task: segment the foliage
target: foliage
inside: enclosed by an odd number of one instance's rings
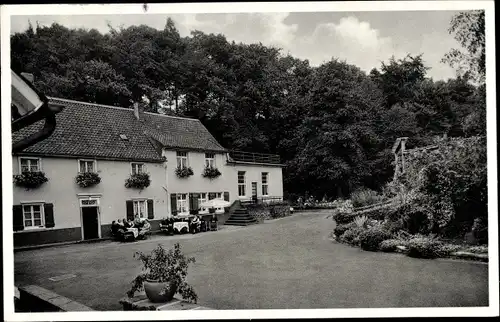
[[[469,252],[481,254],[482,253],[488,253],[488,246],[473,246],[466,249]]]
[[[379,203],[383,201],[383,197],[381,196],[375,191],[368,189],[363,189],[361,190],[357,190],[351,194],[350,198],[354,207],[362,207],[371,205]]]
[[[382,227],[374,227],[363,231],[359,236],[360,245],[363,250],[372,251],[377,251],[381,242],[391,238],[391,234],[383,229]]]
[[[352,228],[357,227],[357,225],[354,225],[356,224],[352,222],[348,224],[337,224],[333,231],[336,237],[340,237],[341,236],[348,230]]]
[[[397,250],[397,246],[406,246],[406,242],[404,240],[398,239],[386,239],[379,244],[379,249],[384,252],[393,252]]]
[[[449,63],[452,67],[457,68],[457,73],[470,77],[479,83],[484,82],[486,65],[485,60],[485,10],[476,10],[474,11],[461,12],[452,17],[449,33],[455,35],[455,39],[460,43],[465,52],[458,49],[453,49],[444,56],[443,61]]]
[[[361,233],[365,231],[363,228],[356,227],[352,227],[347,230],[340,236],[338,240],[343,243],[349,244],[354,246],[358,246],[360,241],[359,238]]]
[[[14,182],[16,186],[23,187],[27,189],[33,189],[37,188],[43,184],[44,183],[48,181],[48,178],[46,177],[44,172],[37,171],[34,171],[30,172],[23,172],[22,174],[18,175],[14,175]]]
[[[169,283],[169,287],[176,289],[183,299],[197,303],[198,298],[193,288],[185,281],[188,271],[188,267],[190,263],[195,263],[195,258],[191,257],[186,257],[181,251],[179,243],[176,243],[173,249],[166,251],[160,243],[150,254],[145,254],[141,252],[135,252],[134,257],[141,261],[143,265],[142,269],[143,273],[139,274],[132,282],[132,287],[127,293],[128,297],[133,297],[136,292],[141,291],[146,280],[150,280]],[[167,290],[162,291],[166,292]]]
[[[134,188],[141,189],[141,190],[149,186],[151,182],[149,173],[137,173],[135,174],[131,174],[129,178],[127,180],[126,178],[125,187],[128,188]]]
[[[397,137],[408,136],[414,146],[425,146],[433,135],[466,136],[485,135],[486,113],[485,88],[469,84],[467,77],[435,82],[427,77],[427,69],[421,56],[408,56],[399,60],[391,59],[367,75],[358,68],[334,58],[316,67],[303,60],[282,53],[279,49],[258,44],[245,44],[228,41],[225,36],[194,31],[188,37],[182,37],[170,17],[161,30],[142,25],[116,29],[112,27],[104,34],[94,29],[69,29],[58,24],[30,26],[26,31],[11,34],[11,61],[13,70],[34,73],[36,87],[51,96],[118,106],[129,107],[145,98],[145,111],[198,118],[222,145],[230,149],[279,154],[285,165],[283,172],[285,193],[312,196],[316,199],[347,197],[358,187],[378,190],[393,177],[393,169],[391,147]],[[460,18],[455,31],[465,39],[474,39],[476,31],[481,31],[469,20]],[[472,33],[465,33],[468,24],[474,27]]]
[[[186,178],[193,175],[194,174],[192,168],[190,167],[177,167],[175,170],[175,174],[180,178]]]
[[[434,258],[439,257],[440,253],[439,252],[439,248],[441,244],[437,239],[431,236],[425,236],[419,235],[410,239],[407,244],[408,248],[408,256],[412,257],[423,258]]]
[[[472,231],[477,241],[481,244],[487,244],[488,242],[488,226],[487,217],[482,217],[474,219],[474,220],[472,228]]]
[[[367,218],[364,214],[363,216],[358,216],[354,219],[354,223],[355,223],[357,227],[363,228],[367,228],[368,222],[368,216]]]
[[[102,181],[98,173],[92,172],[80,172],[76,177],[76,182],[80,187],[84,188],[93,186],[98,184]]]
[[[205,167],[203,172],[202,175],[202,176],[210,179],[214,179],[220,176],[221,174],[221,173],[217,168],[213,167]]]

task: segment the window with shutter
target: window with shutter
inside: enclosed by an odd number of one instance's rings
[[[177,214],[177,195],[174,193],[170,195],[171,215],[175,215]]]
[[[13,230],[16,231],[23,230],[24,228],[23,210],[21,205],[14,205],[13,208]]]
[[[33,204],[22,204],[23,224],[25,229],[44,228],[44,205],[40,203],[35,203]]]
[[[154,219],[154,203],[152,199],[148,199],[147,202],[148,219]]]

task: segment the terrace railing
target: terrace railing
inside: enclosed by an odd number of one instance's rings
[[[240,203],[243,205],[261,204],[265,203],[269,204],[281,202],[283,201],[283,197],[279,196],[263,196],[255,198],[240,199]]]
[[[229,151],[229,156],[235,161],[245,162],[258,163],[276,164],[280,164],[280,155],[248,152],[238,151],[231,151],[230,153]]]

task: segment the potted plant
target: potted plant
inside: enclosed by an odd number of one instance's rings
[[[78,174],[76,178],[76,182],[80,187],[84,188],[96,185],[100,183],[101,179],[97,173],[93,172],[83,172]]]
[[[137,173],[135,174],[131,174],[129,178],[127,180],[126,178],[125,187],[128,188],[134,188],[142,190],[143,189],[149,186],[151,182],[149,173]]]
[[[133,297],[136,292],[144,290],[149,300],[156,303],[161,302],[167,302],[172,300],[175,294],[180,294],[183,299],[187,301],[196,303],[198,298],[193,288],[186,283],[187,270],[190,263],[195,263],[194,257],[186,257],[181,251],[179,243],[176,243],[173,249],[166,251],[160,243],[150,254],[145,254],[141,252],[135,252],[134,257],[141,261],[143,265],[143,272],[136,277],[132,282],[132,287],[127,293],[128,297]]]
[[[220,176],[221,174],[221,172],[215,167],[205,167],[203,172],[202,175],[203,177],[211,179],[211,180],[216,178]]]
[[[27,189],[28,190],[37,188],[49,180],[46,177],[44,172],[36,171],[32,171],[34,172],[23,172],[22,174],[18,175],[14,175],[14,182],[16,186],[23,187]]]
[[[193,171],[191,167],[177,167],[175,171],[176,175],[180,178],[186,178],[192,175],[193,175]]]

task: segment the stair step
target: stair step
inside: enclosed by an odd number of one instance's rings
[[[235,219],[233,220],[227,220],[225,223],[225,224],[230,223],[252,223],[257,221],[255,219],[249,220],[243,220]]]
[[[225,225],[240,226],[247,226],[252,225],[257,223],[255,222],[226,222]]]

